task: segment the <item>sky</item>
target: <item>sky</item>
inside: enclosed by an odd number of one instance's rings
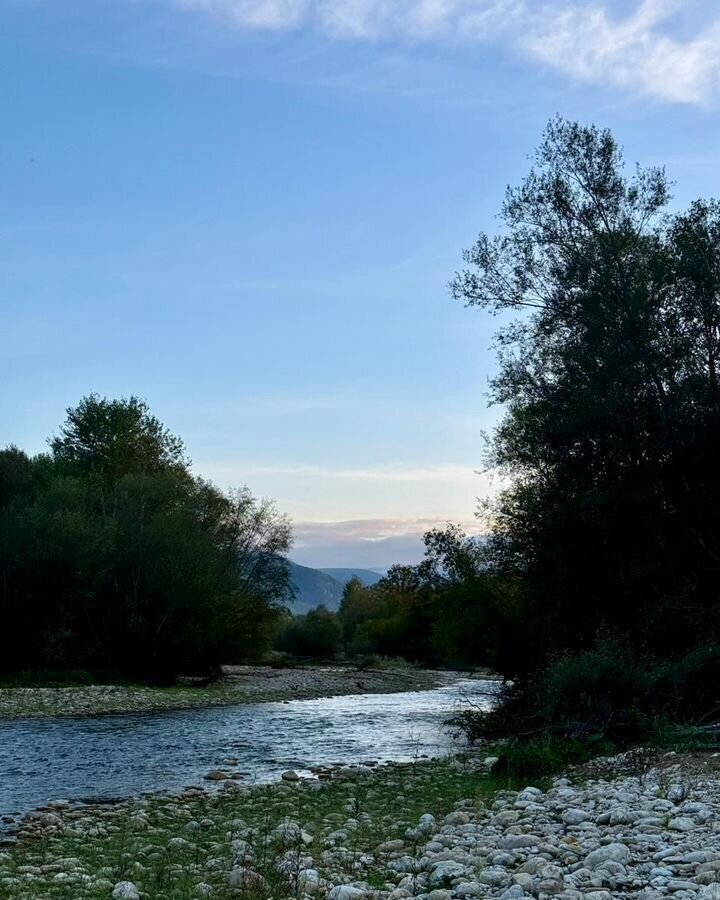
[[[492,338],[498,320],[450,299],[447,286],[480,231],[494,233],[505,187],[522,179],[546,121],[555,114],[613,128],[629,163],[664,164],[675,183],[674,205],[720,193],[720,10],[714,0],[594,2],[567,0],[0,0],[0,442],[40,453],[64,418],[64,410],[87,394],[146,397],[154,414],[184,439],[195,470],[224,488],[246,484],[259,496],[271,497],[294,520],[294,559],[308,565],[382,567],[419,559],[423,531],[449,520],[478,531],[477,500],[497,490],[497,479],[483,470],[483,432],[492,429],[502,411],[488,407],[487,388],[496,366]]]

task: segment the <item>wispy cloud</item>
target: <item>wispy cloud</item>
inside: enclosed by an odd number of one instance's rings
[[[401,518],[378,518],[331,522],[299,522],[294,524],[294,532],[297,546],[326,541],[330,539],[373,543],[393,537],[421,536],[431,529],[437,527],[443,527],[448,521],[444,519],[428,518],[405,519]],[[482,530],[477,519],[472,519],[460,523],[468,533],[478,533]]]
[[[396,563],[413,564],[419,562],[423,554],[422,536],[430,529],[444,526],[448,520],[429,518],[406,519],[398,518],[384,518],[329,522],[296,522],[293,528],[295,540],[292,557],[295,561],[312,566],[358,566],[383,570]],[[482,532],[481,524],[476,519],[458,522],[468,534],[477,534]]]
[[[312,29],[334,39],[362,41],[461,42],[469,45],[489,42],[509,48],[579,80],[612,86],[667,101],[708,105],[717,100],[720,87],[720,15],[714,0],[645,0],[622,4],[620,13],[605,3],[580,0],[548,0],[542,3],[531,0],[167,0],[174,5],[220,17],[241,28],[280,31]]]
[[[202,470],[209,476],[218,479],[237,473],[243,478],[266,477],[309,479],[324,481],[379,482],[464,482],[477,473],[472,467],[450,464],[422,466],[405,466],[399,465],[358,468],[339,468],[305,465],[279,465],[235,464],[231,468],[207,465]]]

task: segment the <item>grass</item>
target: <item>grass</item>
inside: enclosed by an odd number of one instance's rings
[[[428,811],[440,819],[462,799],[481,806],[500,788],[517,786],[510,777],[481,774],[469,764],[458,759],[382,767],[372,774],[353,778],[345,773],[326,783],[277,784],[246,789],[239,794],[187,794],[177,798],[164,797],[74,813],[77,818],[67,819],[61,834],[24,842],[0,857],[0,895],[17,900],[91,900],[108,897],[114,883],[125,880],[135,882],[146,900],[195,900],[205,889],[213,898],[239,897],[228,881],[235,851],[245,846],[255,869],[265,879],[271,890],[247,889],[245,897],[296,898],[301,892],[296,879],[300,869],[308,865],[327,875],[329,866],[348,880],[363,880],[380,889],[386,877],[371,855],[383,841],[400,838]],[[304,828],[308,843],[292,839],[285,847],[276,840],[276,828],[289,820]],[[327,861],[336,843],[339,851],[331,865]],[[413,854],[418,848],[409,844],[406,852]]]
[[[139,684],[116,672],[100,670],[74,669],[62,669],[47,668],[43,669],[29,669],[14,673],[0,674],[0,688],[27,688],[88,686],[93,684],[106,685],[139,686]]]

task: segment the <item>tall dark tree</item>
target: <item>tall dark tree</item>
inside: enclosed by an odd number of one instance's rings
[[[601,629],[619,630],[656,652],[671,653],[718,629],[720,522],[718,461],[720,420],[717,388],[719,219],[717,204],[696,203],[685,217],[663,218],[670,190],[664,171],[654,168],[625,173],[622,155],[610,132],[557,119],[549,124],[529,175],[519,188],[508,190],[502,213],[506,231],[495,239],[482,235],[465,257],[468,268],[454,279],[452,293],[469,305],[514,315],[499,335],[500,371],[491,388],[494,400],[505,405],[506,413],[495,435],[491,459],[512,481],[495,506],[494,562],[499,571],[521,576],[526,587],[525,627],[532,640],[523,665],[530,670],[555,649],[589,646]]]

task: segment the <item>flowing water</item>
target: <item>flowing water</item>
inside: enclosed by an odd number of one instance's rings
[[[120,715],[70,719],[34,719],[0,722],[0,815],[24,813],[57,798],[73,801],[126,797],[159,791],[176,791],[188,785],[203,783],[203,775],[213,769],[242,771],[245,783],[270,781],[289,768],[302,773],[312,766],[368,761],[408,761],[419,756],[438,756],[450,751],[456,742],[444,722],[461,704],[472,703],[488,709],[498,689],[493,681],[469,680],[425,692],[345,696],[307,701],[278,702],[149,714]]]

